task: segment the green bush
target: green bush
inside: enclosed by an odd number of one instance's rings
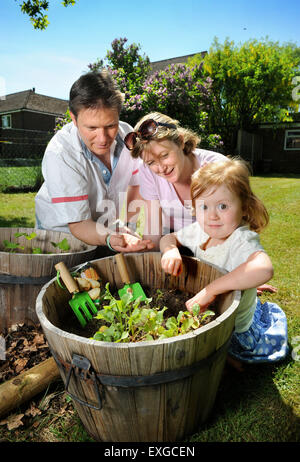
[[[201,137],[201,146],[213,149],[222,147],[221,138],[217,135],[208,133],[207,122],[208,121],[209,99],[211,91],[211,80],[202,78],[202,65],[192,69],[183,64],[169,65],[166,69],[155,73],[146,80],[143,86],[143,93],[140,95],[133,95],[129,100],[125,101],[123,114],[125,118],[127,114],[133,112],[136,120],[147,113],[154,111],[158,111],[178,120],[182,126],[189,128],[197,132]]]
[[[6,167],[0,167],[0,192],[27,191],[37,191],[40,187],[43,181],[43,178],[40,164],[35,166]]]

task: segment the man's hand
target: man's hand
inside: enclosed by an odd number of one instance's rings
[[[125,233],[123,234],[111,234],[110,241],[110,246],[117,252],[121,252],[125,253],[132,252],[138,252],[150,250],[154,248],[154,243],[150,240],[144,240],[130,234]]]
[[[154,248],[154,243],[149,239],[143,239],[138,235],[133,235],[130,229],[128,229],[129,233],[124,230],[126,232],[115,232],[101,224],[90,219],[80,222],[69,223],[69,228],[72,234],[77,238],[90,245],[94,245],[98,246],[107,245],[107,238],[110,233],[109,245],[117,252],[135,252],[151,250]]]

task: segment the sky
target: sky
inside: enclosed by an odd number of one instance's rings
[[[70,87],[77,78],[88,70],[88,64],[104,58],[114,38],[127,37],[128,44],[135,43],[140,45],[142,54],[148,55],[151,62],[200,52],[209,50],[215,36],[222,44],[227,37],[237,44],[252,39],[260,40],[266,37],[281,44],[291,41],[300,47],[300,0],[152,0],[148,1],[136,0],[77,0],[75,5],[64,8],[61,4],[61,0],[49,0],[48,19],[50,23],[45,31],[34,29],[27,15],[23,14],[19,6],[22,0],[0,0],[0,96],[33,88],[38,93],[68,100]]]

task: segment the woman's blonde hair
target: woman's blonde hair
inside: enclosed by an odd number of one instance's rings
[[[250,185],[250,179],[251,171],[249,165],[243,160],[239,158],[227,158],[228,160],[220,162],[216,162],[210,163],[199,169],[193,174],[191,184],[191,190],[192,204],[195,211],[196,200],[204,191],[213,187],[216,188],[224,184],[229,190],[240,198],[243,210],[243,220],[248,224],[250,229],[254,231],[259,232],[266,227],[269,221],[269,215],[263,203],[253,192]]]
[[[159,126],[157,131],[155,135],[151,136],[150,140],[144,140],[138,139],[136,144],[131,153],[132,157],[136,158],[141,157],[145,148],[147,148],[147,144],[151,141],[156,141],[169,140],[180,146],[184,143],[183,151],[185,155],[191,154],[199,143],[200,139],[198,135],[192,131],[188,129],[181,127],[178,121],[164,114],[157,112],[153,112],[146,115],[142,118],[139,121],[134,127],[134,131],[137,132],[142,123],[146,120],[151,119],[155,120],[157,122],[172,124],[176,126],[176,128],[170,128],[162,126]]]

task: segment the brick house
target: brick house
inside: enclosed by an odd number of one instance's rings
[[[7,95],[6,95],[4,99],[0,99],[0,128],[8,128],[28,130],[49,131],[54,131],[56,117],[60,116],[66,112],[68,105],[68,101],[35,93],[35,88]]]
[[[56,122],[56,118],[64,114],[68,107],[68,101],[35,93],[35,88],[11,94],[0,99],[0,160],[8,165],[20,159],[41,159],[45,150],[47,143],[53,135]]]

